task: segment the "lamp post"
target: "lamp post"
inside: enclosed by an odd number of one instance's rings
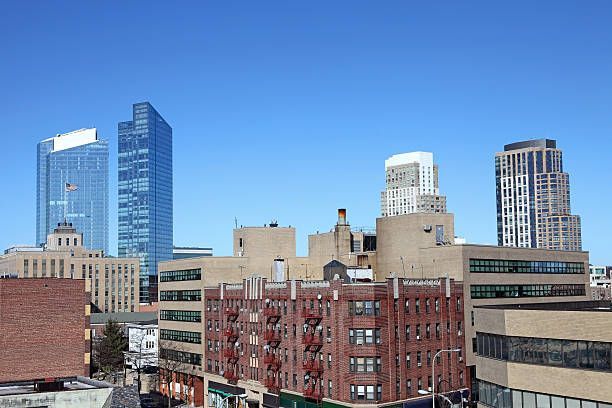
[[[459,352],[462,350],[458,348],[454,349],[444,349],[437,352],[434,356],[432,360],[432,385],[431,389],[432,401],[432,408],[435,408],[435,381],[436,383],[435,376],[435,363],[438,355],[444,352]],[[418,390],[418,393],[422,395],[426,395],[430,392],[423,390]],[[452,407],[453,403],[444,395],[440,394],[441,396],[449,402]]]
[[[218,407],[215,408],[223,408],[224,404],[224,402],[228,400],[230,398],[236,398],[236,407],[234,408],[237,408],[237,402],[239,398],[242,399],[246,398],[247,396],[247,394],[237,394],[233,395],[230,395],[221,400],[221,401]]]

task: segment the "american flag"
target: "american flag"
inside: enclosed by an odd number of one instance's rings
[[[77,190],[77,188],[78,188],[76,184],[66,183],[65,186],[65,191],[67,192],[71,192]]]

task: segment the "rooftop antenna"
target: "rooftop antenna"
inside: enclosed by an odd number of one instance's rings
[[[235,220],[235,229],[238,229],[238,225],[237,218],[236,216],[234,222]]]

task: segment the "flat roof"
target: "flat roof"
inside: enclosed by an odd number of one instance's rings
[[[90,324],[104,324],[110,319],[114,320],[118,323],[135,323],[137,322],[149,324],[155,324],[157,321],[157,312],[120,312],[116,313],[91,313],[90,318]]]
[[[51,392],[57,392],[92,389],[115,388],[112,384],[101,381],[95,380],[80,376],[76,376],[78,377],[61,379],[58,381],[64,383],[64,390],[60,391],[48,391]],[[9,383],[4,385],[0,384],[0,396],[6,396],[24,394],[29,394],[40,393],[35,390],[35,381],[29,382]]]
[[[474,306],[474,308],[483,309],[521,310],[534,310],[557,311],[569,311],[600,312],[612,312],[612,301],[608,300],[600,300],[596,301],[586,301],[564,302],[538,303],[516,304],[494,305],[482,305]]]
[[[504,147],[504,151],[509,151],[522,149],[527,148],[539,147],[540,148],[556,148],[556,140],[543,138],[541,139],[537,139],[517,142],[505,145]]]

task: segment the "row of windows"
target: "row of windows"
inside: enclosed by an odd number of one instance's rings
[[[375,400],[379,401],[382,400],[382,384],[372,385],[358,385],[350,384],[350,400]]]
[[[349,372],[365,373],[380,372],[382,364],[381,363],[381,357],[377,356],[378,357],[350,357]]]
[[[349,331],[349,344],[364,345],[381,344],[381,331],[379,328],[373,329],[354,329],[350,328]]]
[[[585,285],[575,284],[539,284],[537,285],[471,285],[470,289],[472,299],[493,298],[537,297],[564,296],[583,296],[586,294]]]
[[[369,316],[380,316],[380,301],[366,301],[359,300],[355,301],[348,301],[349,311],[349,315],[354,316],[358,316],[362,315]]]
[[[201,344],[201,332],[182,331],[178,330],[160,329],[160,339],[163,340]]]
[[[523,337],[505,336],[482,333],[477,333],[477,353],[484,357],[516,362],[570,368],[581,368],[605,371],[612,371],[612,343],[554,339]]]
[[[160,320],[180,321],[189,322],[201,322],[201,311],[193,311],[171,310],[160,310]]]
[[[500,260],[474,259],[470,259],[470,272],[477,273],[540,273],[563,274],[585,274],[584,264],[580,262],[539,261]]]
[[[171,291],[160,291],[160,301],[201,301],[201,290],[173,290]]]
[[[511,389],[496,384],[478,380],[479,396],[479,403],[496,408],[612,408],[612,404],[585,400],[576,399],[553,395]]]
[[[196,269],[181,270],[169,271],[164,271],[160,272],[160,282],[180,281],[201,280],[201,269]]]
[[[201,354],[187,352],[174,350],[170,349],[160,348],[160,358],[162,359],[180,362],[182,363],[194,365],[201,365]]]

